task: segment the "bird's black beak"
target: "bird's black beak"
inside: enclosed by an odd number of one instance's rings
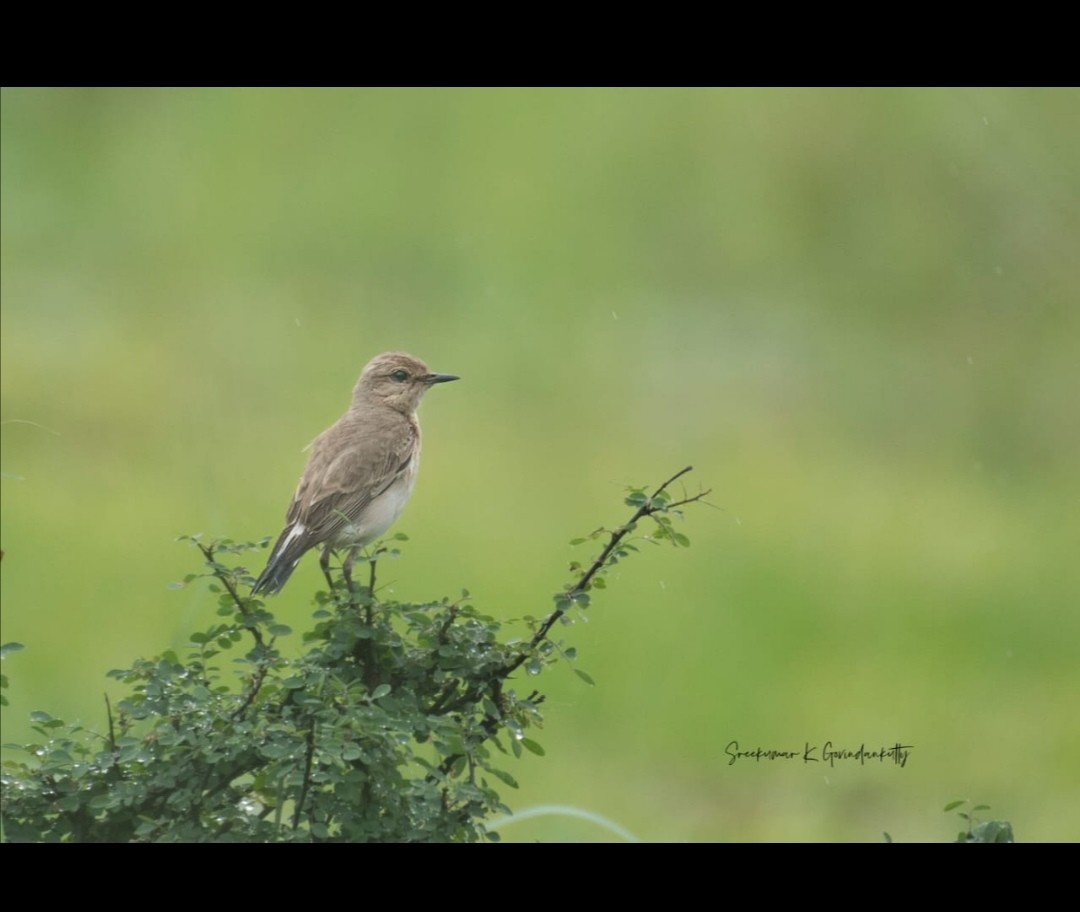
[[[433,385],[439,383],[443,383],[453,381],[460,379],[459,376],[442,374],[429,374],[424,377],[424,382],[429,385]]]

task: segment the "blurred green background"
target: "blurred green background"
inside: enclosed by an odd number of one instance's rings
[[[309,441],[343,412],[360,367],[376,352],[401,348],[463,379],[424,400],[425,459],[414,497],[396,528],[411,536],[403,557],[381,573],[399,598],[422,600],[470,588],[480,608],[503,618],[544,611],[581,552],[568,539],[623,519],[622,486],[657,483],[689,463],[712,504],[687,514],[688,551],[649,547],[596,596],[587,621],[564,630],[596,688],[561,667],[546,676],[545,757],[510,762],[522,789],[503,793],[514,809],[558,803],[607,817],[646,840],[897,840],[946,840],[958,827],[941,806],[961,796],[991,805],[1023,841],[1076,839],[1080,817],[1080,382],[1080,93],[1073,91],[92,91],[14,90],[2,94],[2,637],[28,646],[5,664],[13,702],[3,713],[4,741],[27,738],[33,708],[103,726],[106,670],[171,647],[214,620],[214,599],[201,587],[165,588],[197,567],[196,554],[173,539],[191,531],[246,539],[277,534]],[[734,739],[744,748],[914,744],[907,766],[740,761],[729,767],[724,747]],[[273,607],[283,621],[303,628],[321,575],[310,556]],[[504,828],[505,839],[610,839],[584,820],[546,817]]]

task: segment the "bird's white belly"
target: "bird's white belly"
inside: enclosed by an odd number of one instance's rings
[[[366,545],[383,535],[399,517],[411,495],[416,479],[418,460],[414,458],[408,469],[385,491],[366,506],[357,520],[344,526],[337,534],[334,541],[335,547],[344,546],[357,547]]]

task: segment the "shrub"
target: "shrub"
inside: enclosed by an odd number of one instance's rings
[[[631,488],[625,503],[634,510],[628,521],[613,529],[601,528],[574,543],[596,542],[601,548],[591,564],[571,563],[572,580],[553,597],[553,606],[545,616],[523,618],[527,633],[506,639],[502,623],[476,609],[467,595],[418,605],[381,599],[376,584],[378,560],[397,554],[393,543],[373,548],[364,585],[342,577],[316,596],[315,622],[297,659],[283,656],[277,641],[290,633],[250,591],[254,577],[236,560],[267,545],[187,537],[200,553],[205,567],[180,586],[205,578],[218,597],[219,622],[191,636],[186,656],[167,652],[109,673],[130,691],[114,707],[107,701],[104,731],[88,730],[37,711],[32,718],[41,743],[11,746],[32,759],[4,762],[2,815],[5,841],[206,841],[267,842],[472,841],[498,838],[484,823],[493,813],[508,813],[496,787],[517,785],[503,766],[505,756],[544,750],[528,733],[541,722],[542,694],[528,683],[554,662],[575,660],[575,651],[551,632],[588,608],[591,593],[604,587],[606,571],[635,551],[642,540],[684,547],[690,542],[672,526],[681,506],[701,500],[707,492],[675,499],[669,489],[688,467],[651,492]],[[652,524],[648,538],[632,535],[645,520]]]

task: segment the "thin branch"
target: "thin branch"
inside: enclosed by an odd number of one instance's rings
[[[638,521],[658,513],[667,512],[676,507],[701,500],[711,492],[707,490],[675,502],[655,505],[654,500],[677,480],[692,470],[692,466],[687,466],[659,486],[634,513],[628,521],[610,533],[609,541],[581,578],[565,592],[567,600],[572,603],[575,596],[587,591],[594,577],[607,565],[610,558],[624,538],[633,530]],[[566,606],[558,606],[545,620],[537,630],[524,651],[501,671],[503,678],[516,671],[534,652],[537,647],[546,637],[552,627],[566,612]]]
[[[292,827],[294,831],[298,829],[303,809],[310,786],[315,746],[314,731],[315,722],[313,717],[311,726],[307,732],[305,758],[305,765],[302,783],[294,814]]]
[[[200,542],[195,542],[210,566],[214,576],[223,584],[245,620],[252,621],[251,625],[245,624],[246,630],[247,628],[259,646],[265,646],[261,629],[254,625],[254,620],[250,610],[238,593],[230,578],[215,567],[213,546],[204,545]]]
[[[238,610],[247,622],[243,625],[252,635],[257,645],[265,651],[266,645],[263,635],[251,610],[239,595],[231,579],[219,569],[214,558],[214,549],[212,545],[205,545],[200,542],[195,542],[211,569],[214,577],[224,585]],[[233,719],[242,719],[256,698],[269,671],[269,656],[264,654],[260,659],[257,669],[251,679],[251,687],[243,702],[232,714]]]
[[[448,700],[457,692],[458,682],[457,678],[446,684],[431,706],[425,710],[425,714],[432,715],[438,715],[442,714],[446,705]]]
[[[514,659],[493,673],[487,681],[467,687],[456,699],[451,699],[457,689],[447,685],[427,712],[442,715],[476,703],[488,688],[494,703],[499,706],[503,682],[533,655],[552,627],[566,613],[567,607],[564,603],[556,607],[535,632],[525,649]],[[700,501],[709,494],[710,490],[673,502],[655,504],[656,499],[677,480],[691,471],[693,466],[687,466],[662,483],[635,511],[628,521],[611,532],[608,542],[581,578],[565,591],[566,601],[572,604],[575,596],[586,591],[597,574],[605,568],[623,539],[633,531],[638,521],[658,513],[668,512],[679,506]],[[439,765],[439,772],[448,776],[463,755],[469,763],[472,772],[472,749],[495,735],[501,724],[501,720],[486,716],[481,723],[481,731],[464,752],[449,755]],[[531,702],[540,702],[543,698],[536,691],[527,699]]]
[[[258,666],[256,671],[252,676],[250,689],[243,702],[232,714],[232,718],[236,720],[241,720],[255,700],[259,692],[269,670],[270,666],[269,661],[263,660]]]

